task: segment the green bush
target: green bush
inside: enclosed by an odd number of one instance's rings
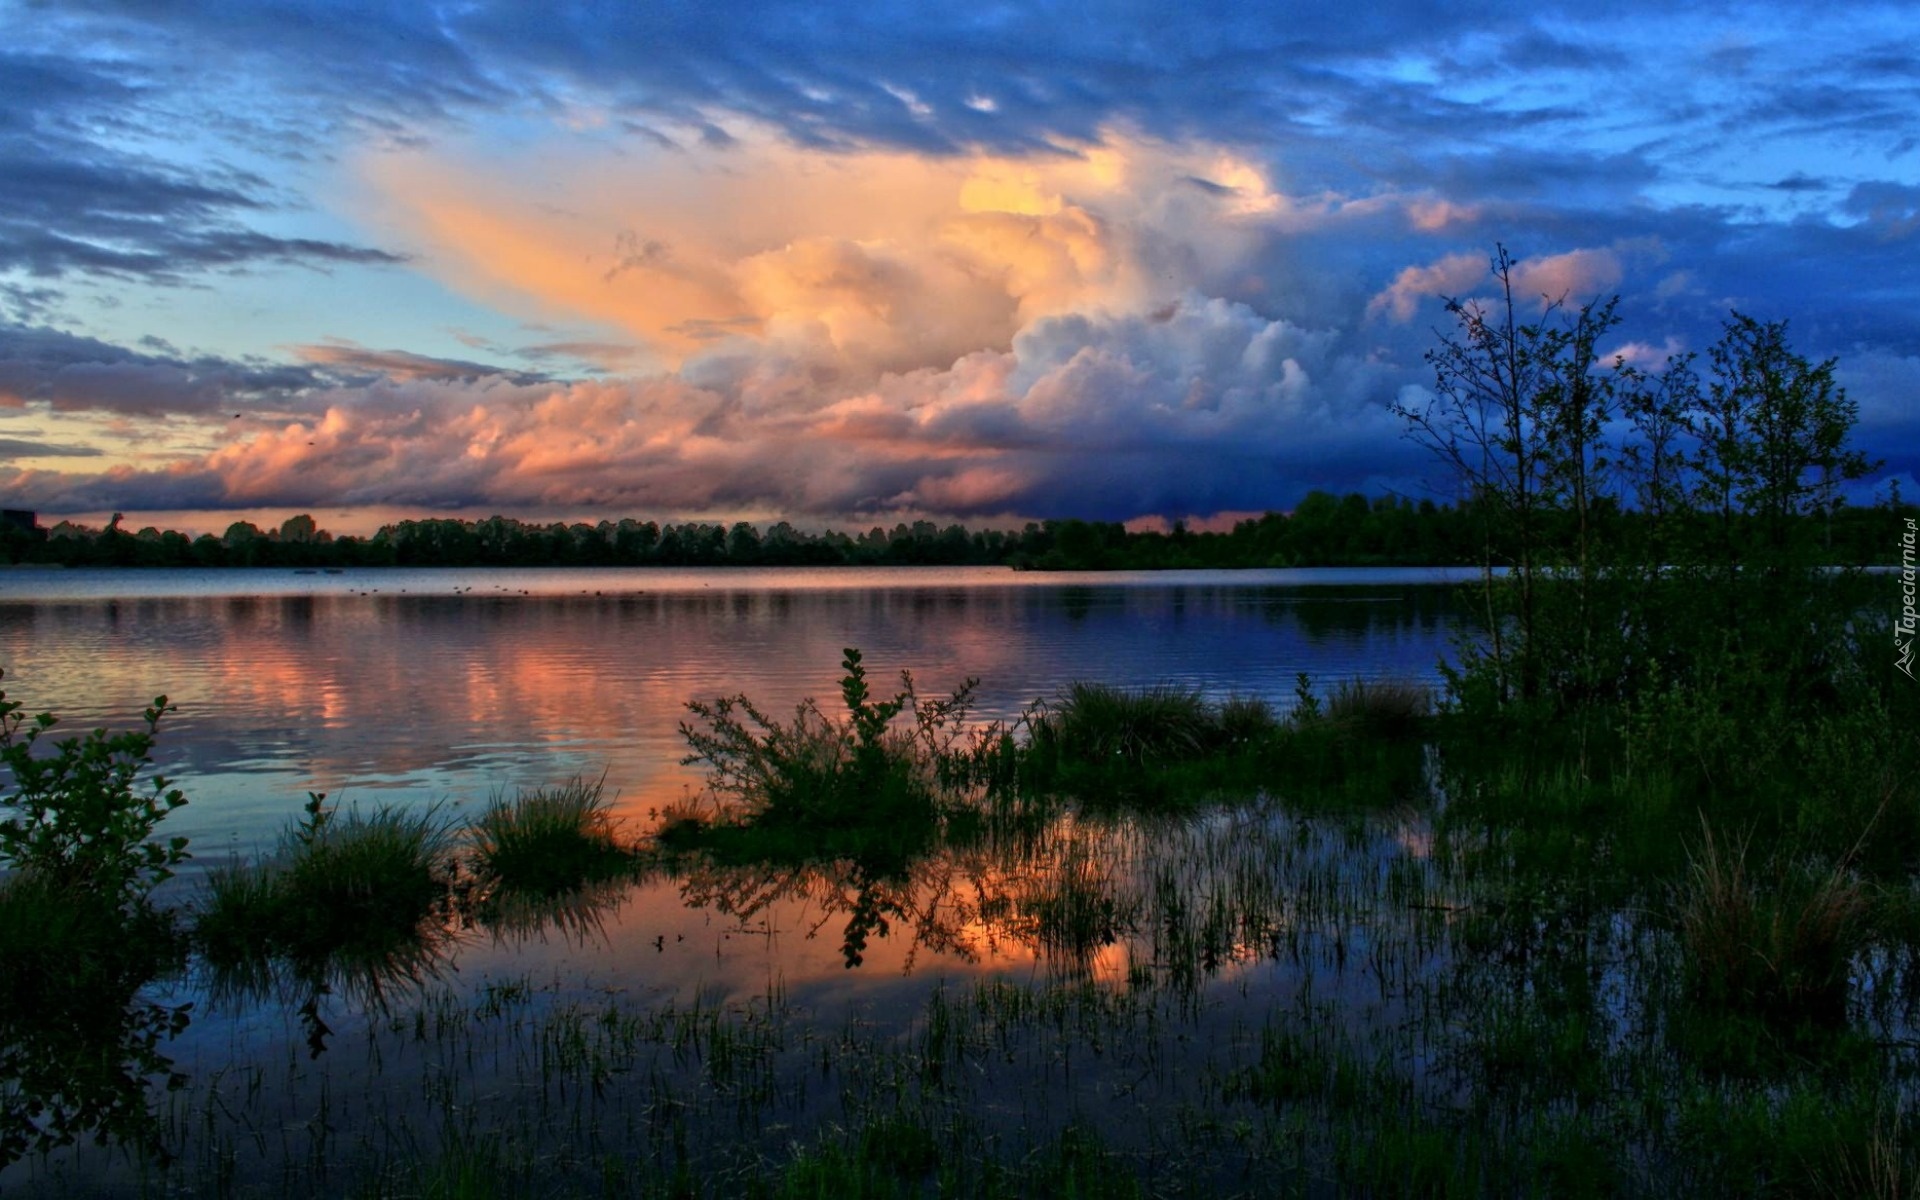
[[[0,797],[0,806],[13,814],[0,821],[0,865],[37,874],[58,887],[98,897],[124,912],[143,904],[153,887],[173,875],[172,868],[188,857],[185,838],[175,837],[163,844],[148,840],[159,821],[187,801],[164,777],[154,776],[143,791],[137,777],[149,765],[160,718],[172,708],[162,695],[144,713],[146,730],[113,733],[98,728],[81,737],[55,741],[52,755],[34,753],[39,742],[58,720],[45,712],[28,721],[21,702],[8,700],[0,691],[0,759],[13,779],[12,793]]]
[[[149,894],[186,856],[186,839],[148,840],[157,823],[186,800],[161,777],[140,783],[167,700],[160,696],[145,713],[146,730],[113,734],[100,730],[54,743],[52,754],[34,752],[57,720],[49,713],[27,720],[21,704],[0,694],[0,762],[11,777],[12,790],[0,797],[0,871],[0,1166],[71,1144],[82,1134],[118,1141],[163,1158],[163,1133],[147,1098],[150,1078],[179,1084],[159,1046],[186,1027],[190,1005],[171,1007],[141,1001],[139,991],[157,976],[179,967],[183,953],[171,913],[155,909]]]
[[[900,816],[932,816],[940,791],[1004,769],[995,759],[1004,741],[997,726],[975,731],[967,722],[975,680],[969,679],[946,698],[921,700],[910,673],[902,671],[900,692],[885,700],[873,699],[859,649],[844,650],[841,690],[846,718],[829,718],[812,699],[800,703],[790,724],[774,720],[742,695],[686,704],[700,723],[681,722],[680,731],[690,750],[683,764],[705,764],[714,795],[737,805],[736,817],[760,823],[803,822],[815,827],[856,826]]]

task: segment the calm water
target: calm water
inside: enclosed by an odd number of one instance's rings
[[[701,781],[679,764],[685,701],[743,692],[778,714],[805,697],[835,698],[842,647],[859,646],[878,685],[909,669],[925,692],[942,692],[975,675],[982,718],[1008,717],[1077,679],[1128,685],[1171,683],[1290,702],[1299,671],[1324,684],[1344,677],[1433,676],[1453,626],[1440,573],[1415,569],[1058,575],[984,568],[864,570],[394,570],[333,575],[274,571],[0,571],[0,663],[8,696],[59,714],[68,729],[129,723],[162,692],[180,709],[163,724],[159,761],[191,798],[169,821],[170,831],[190,836],[201,859],[269,844],[311,789],[345,802],[480,805],[495,793],[603,772],[625,815],[637,819]]]
[[[440,805],[451,820],[471,819],[492,795],[584,775],[603,778],[631,832],[646,832],[660,807],[700,788],[678,732],[686,700],[743,692],[777,714],[810,695],[835,702],[842,647],[860,646],[876,683],[908,669],[929,695],[977,676],[981,719],[1008,718],[1078,679],[1129,686],[1168,683],[1292,704],[1296,678],[1433,677],[1457,624],[1442,574],[1425,571],[1312,571],[1060,576],[997,569],[710,571],[0,572],[0,660],[9,697],[61,714],[65,729],[128,724],[157,692],[179,706],[162,726],[160,764],[191,800],[164,828],[191,838],[195,861],[163,894],[191,904],[207,867],[268,850],[312,789],[349,804]],[[1405,904],[1354,899],[1427,886],[1426,835],[1413,816],[1323,826],[1264,800],[1177,820],[1064,813],[1030,838],[948,847],[878,870],[860,861],[690,866],[614,890],[567,920],[449,932],[433,968],[374,1007],[350,978],[309,996],[223,994],[196,972],[162,987],[162,1003],[194,1003],[192,1023],[165,1051],[196,1088],[175,1104],[207,1105],[260,1064],[285,1064],[284,1082],[243,1100],[286,1129],[307,1128],[316,1088],[383,1096],[403,1114],[419,1102],[407,1071],[354,1057],[401,1028],[390,1004],[491,1004],[502,993],[547,1008],[609,998],[656,1012],[705,1004],[744,1014],[776,1008],[812,1028],[881,1030],[916,1019],[934,992],[992,980],[1101,982],[1134,996],[1142,979],[1167,989],[1197,1045],[1237,1054],[1267,1011],[1338,1004],[1359,1025],[1396,1023],[1404,989],[1355,969],[1373,944],[1426,946]],[[306,1068],[304,998],[343,1041],[314,1074]],[[1396,951],[1416,975],[1427,970],[1424,951]],[[1062,919],[1087,904],[1098,920]]]

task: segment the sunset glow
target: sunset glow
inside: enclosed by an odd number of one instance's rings
[[[1289,507],[1310,488],[1446,496],[1390,409],[1432,383],[1424,358],[1446,299],[1481,290],[1496,242],[1515,251],[1526,301],[1622,296],[1620,353],[1648,367],[1712,343],[1729,309],[1788,320],[1809,356],[1836,356],[1879,470],[1856,501],[1920,466],[1920,323],[1915,320],[1920,117],[1910,50],[1920,26],[1901,9],[1751,5],[1724,16],[1555,12],[1439,19],[1411,4],[1350,27],[1250,9],[1135,29],[1127,17],[1010,11],[993,30],[883,7],[846,26],[735,5],[548,19],[513,7],[313,11],[0,4],[7,113],[0,138],[0,498],[47,515],[155,514],[216,531],[225,513],[314,510],[332,528],[363,531],[392,513],[499,512],[529,516],[780,516],[826,524],[919,515],[987,523],[1056,516],[1166,521]]]

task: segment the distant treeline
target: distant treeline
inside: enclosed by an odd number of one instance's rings
[[[1229,533],[1194,532],[1177,523],[1170,532],[1129,532],[1122,524],[1068,519],[1029,523],[1019,530],[977,529],[920,521],[854,535],[832,530],[808,534],[783,521],[762,529],[747,522],[665,524],[636,520],[540,524],[496,516],[484,520],[424,519],[393,523],[366,537],[330,535],[306,515],[291,517],[276,530],[238,521],[219,537],[145,528],[130,533],[116,520],[104,530],[62,522],[49,529],[0,529],[0,555],[6,562],[125,567],[632,566],[797,566],[1008,565],[1019,569],[1082,570],[1349,566],[1439,566],[1480,562],[1487,556],[1487,526],[1471,506],[1312,491],[1293,510],[1238,522]],[[1841,506],[1830,514],[1803,517],[1835,564],[1892,563],[1898,552],[1898,525],[1889,509]],[[1627,537],[1644,517],[1603,503],[1589,517],[1595,524]]]

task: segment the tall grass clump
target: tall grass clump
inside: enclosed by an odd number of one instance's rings
[[[556,896],[631,873],[633,853],[619,841],[609,800],[603,796],[603,780],[590,783],[578,777],[558,786],[522,791],[512,798],[495,797],[472,831],[475,873],[502,893]]]
[[[1786,869],[1779,880],[1756,881],[1747,870],[1747,845],[1723,846],[1703,822],[1701,844],[1675,897],[1676,923],[1683,952],[1687,995],[1691,1002],[1708,1013],[1752,1016],[1776,1030],[1837,1029],[1845,1025],[1850,969],[1873,935],[1874,906],[1867,888],[1841,864],[1828,872]]]
[[[211,965],[232,985],[269,978],[269,960],[282,960],[310,982],[335,968],[377,987],[382,977],[409,975],[430,950],[431,934],[448,902],[453,875],[452,832],[435,807],[412,812],[384,806],[366,814],[354,809],[343,817],[324,807],[324,794],[311,793],[304,818],[283,836],[276,855],[263,865],[232,864],[209,874],[195,929],[196,940]]]
[[[1356,679],[1338,683],[1325,703],[1323,716],[1334,726],[1352,733],[1392,740],[1417,738],[1424,732],[1432,706],[1432,693],[1425,685],[1406,679]]]
[[[1036,741],[1067,761],[1133,766],[1188,760],[1200,756],[1217,742],[1220,730],[1219,715],[1195,689],[1161,685],[1136,690],[1078,681],[1070,686],[1036,732]]]

